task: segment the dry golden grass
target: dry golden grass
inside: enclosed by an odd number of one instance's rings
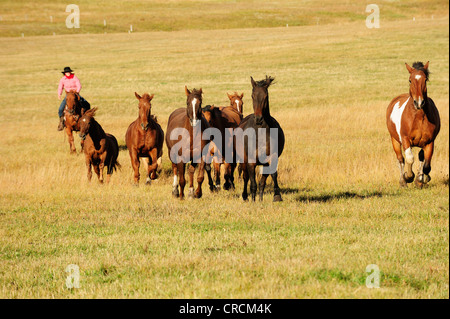
[[[449,71],[448,17],[429,20],[385,22],[379,30],[367,30],[363,21],[323,26],[198,31],[160,32],[19,38],[0,38],[0,106],[0,270],[0,296],[5,298],[145,298],[448,298],[448,212],[449,136],[448,69]],[[110,185],[87,184],[83,155],[71,156],[66,138],[57,130],[57,107],[56,90],[60,69],[69,64],[83,82],[82,95],[99,109],[97,119],[106,131],[115,135],[122,147],[127,126],[137,117],[137,102],[133,91],[154,93],[153,110],[165,131],[168,115],[176,108],[185,105],[184,85],[204,89],[204,104],[226,104],[226,91],[244,92],[244,111],[247,115],[252,110],[250,76],[259,79],[268,74],[276,77],[276,84],[270,88],[271,111],[281,124],[286,134],[286,148],[280,160],[279,175],[284,201],[276,204],[271,202],[271,182],[262,203],[243,203],[239,197],[242,185],[238,181],[236,193],[211,194],[204,184],[204,197],[200,200],[180,202],[171,198],[170,163],[164,146],[163,173],[151,186],[132,187],[132,171],[127,151],[123,149],[118,157],[123,169],[113,174]],[[429,187],[423,190],[398,188],[398,169],[385,124],[385,110],[391,99],[407,90],[407,72],[403,63],[430,59],[431,79],[427,90],[441,112],[442,130],[437,139]],[[68,290],[64,287],[67,264],[79,264],[81,273],[81,289]],[[365,267],[376,263],[382,272],[381,289],[367,289]],[[419,53],[416,43],[423,43]]]

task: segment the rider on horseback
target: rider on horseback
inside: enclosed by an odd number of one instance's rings
[[[60,80],[58,88],[58,99],[61,100],[61,96],[63,89],[67,92],[74,90],[79,93],[81,89],[81,84],[79,79],[74,74],[70,67],[65,67],[63,72],[64,76]],[[58,113],[60,120],[58,127],[58,131],[63,130],[64,126],[64,116],[63,112],[66,105],[66,98],[65,96],[61,103],[59,108]],[[85,110],[90,109],[90,105],[80,94],[81,107]]]

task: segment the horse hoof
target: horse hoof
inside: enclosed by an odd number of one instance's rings
[[[150,178],[147,178],[145,185],[146,184],[147,185],[151,185],[151,181]]]
[[[246,194],[242,194],[242,197],[244,201],[248,201],[248,195]]]
[[[229,183],[224,183],[223,188],[223,189],[227,191],[230,190],[231,186],[231,184]]]
[[[430,182],[431,178],[429,175],[424,174],[423,177],[423,183],[425,184],[429,182]]]
[[[194,192],[193,188],[190,188],[188,194],[188,198],[194,198]]]
[[[276,194],[278,195],[274,195],[273,200],[273,202],[277,202],[282,201],[282,198],[280,194]]]
[[[424,188],[423,187],[423,182],[419,180],[421,179],[417,178],[415,181],[415,186],[420,189]]]
[[[197,198],[198,199],[202,197],[202,193],[200,192],[198,193],[196,193],[194,194],[194,198]]]
[[[407,187],[407,183],[406,182],[404,179],[405,178],[401,178],[399,182],[400,186],[403,187]]]
[[[413,172],[412,175],[408,177],[406,174],[406,172],[403,176],[406,183],[410,183],[414,181],[415,175]]]
[[[179,197],[179,193],[178,189],[174,189],[172,192],[173,197],[178,198]]]

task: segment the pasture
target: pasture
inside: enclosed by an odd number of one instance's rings
[[[449,298],[449,19],[440,6],[430,5],[414,22],[411,18],[417,10],[403,7],[402,16],[390,15],[377,30],[365,28],[364,3],[358,15],[351,19],[335,16],[325,24],[286,25],[225,25],[233,29],[208,27],[129,33],[41,35],[13,37],[6,31],[0,41],[0,298]],[[269,90],[271,113],[282,126],[286,137],[285,149],[279,163],[278,178],[284,202],[272,203],[272,184],[269,178],[263,202],[242,202],[242,181],[236,179],[236,191],[212,194],[204,182],[202,199],[180,201],[171,197],[172,178],[167,149],[164,144],[163,167],[158,180],[146,187],[141,165],[141,186],[133,188],[133,172],[125,142],[126,127],[138,117],[138,102],[133,92],[155,94],[151,109],[165,132],[169,114],[175,109],[187,105],[183,87],[204,89],[203,104],[228,105],[227,92],[244,92],[244,115],[252,112],[250,76],[259,81],[267,74],[276,78]],[[429,97],[433,98],[441,115],[442,129],[436,141],[429,186],[423,189],[399,188],[397,163],[385,122],[385,111],[392,98],[408,91],[408,74],[404,62],[430,61]],[[81,95],[98,108],[96,120],[119,141],[121,169],[113,174],[109,185],[99,185],[95,177],[88,184],[83,154],[70,155],[66,134],[57,130],[57,85],[64,66],[70,66],[83,84]],[[381,272],[380,290],[366,288],[366,266],[376,264]],[[71,263],[80,268],[80,289],[67,289],[65,269]],[[79,154],[81,140],[76,134],[75,143]]]

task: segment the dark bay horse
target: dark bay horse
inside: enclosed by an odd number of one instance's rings
[[[403,94],[398,96],[391,101],[387,109],[386,117],[387,125],[391,138],[392,144],[398,160],[400,168],[400,185],[405,186],[413,181],[415,176],[412,169],[414,158],[411,148],[418,147],[421,149],[418,155],[420,164],[417,177],[415,181],[416,185],[421,188],[431,180],[429,174],[431,170],[431,160],[434,149],[434,141],[440,130],[440,118],[439,113],[432,99],[427,97],[427,88],[426,83],[429,78],[428,61],[424,66],[422,62],[415,62],[412,67],[406,64],[406,67],[410,75],[409,80],[410,84],[409,93]],[[406,165],[402,152],[402,147],[405,153]]]
[[[202,89],[193,89],[191,92],[185,85],[185,93],[187,97],[186,103],[186,107],[177,109],[170,115],[167,126],[166,135],[166,142],[172,166],[174,177],[172,194],[180,199],[184,199],[185,176],[185,167],[186,163],[191,162],[189,169],[189,197],[201,198],[202,194],[202,185],[204,177],[205,162],[201,152],[209,142],[202,139],[204,130],[209,127],[208,123],[202,114]],[[193,182],[195,169],[198,165],[198,174],[197,178],[198,186],[194,194],[194,186]],[[200,154],[200,158],[196,157],[196,154]],[[178,184],[181,188],[178,192]]]
[[[239,126],[245,133],[248,128],[255,133],[256,141],[250,144],[250,136],[246,136],[239,140],[236,136],[236,149],[239,154],[239,144],[243,144],[243,161],[241,164],[243,173],[244,187],[242,196],[245,201],[248,198],[247,185],[250,178],[250,190],[253,202],[255,201],[257,188],[256,177],[256,165],[263,165],[262,175],[259,186],[259,198],[262,200],[267,177],[271,174],[274,184],[274,194],[273,201],[281,201],[282,199],[277,179],[277,169],[278,159],[281,155],[284,149],[285,139],[284,133],[279,124],[270,114],[269,103],[268,89],[274,78],[266,76],[263,80],[255,82],[251,76],[253,108],[254,112],[243,119]]]
[[[70,147],[70,153],[76,153],[76,150],[74,142],[73,131],[79,131],[80,129],[78,121],[85,111],[82,107],[79,94],[73,90],[69,92],[66,92],[66,105],[64,109],[64,120],[65,130],[67,134]],[[82,142],[82,148],[83,146],[83,140]]]
[[[90,181],[92,176],[92,166],[94,166],[94,170],[98,177],[100,183],[103,183],[103,173],[105,164],[107,168],[107,178],[106,182],[109,183],[111,175],[120,165],[117,161],[119,150],[118,144],[116,138],[112,135],[104,132],[103,128],[100,125],[94,118],[97,108],[95,107],[85,112],[79,121],[80,123],[80,138],[85,141],[83,149],[85,156],[88,180]]]
[[[137,119],[129,125],[126,134],[125,139],[134,172],[134,183],[138,185],[140,177],[139,171],[140,163],[140,158],[143,158],[146,164],[148,173],[147,176],[146,184],[150,184],[150,181],[157,178],[156,173],[158,166],[161,162],[163,144],[164,140],[164,133],[155,116],[151,114],[151,101],[155,94],[150,95],[146,92],[142,97],[135,92],[135,96],[139,101],[139,115]]]
[[[207,106],[202,110],[203,114],[210,126],[216,128],[220,131],[222,139],[220,144],[222,149],[219,152],[222,158],[218,158],[214,155],[216,144],[211,148],[210,153],[213,157],[213,161],[215,182],[215,188],[216,190],[220,189],[220,168],[223,163],[225,169],[224,176],[225,182],[223,186],[225,190],[234,189],[234,172],[236,165],[234,162],[229,163],[225,162],[225,150],[227,149],[231,151],[233,150],[233,139],[231,134],[227,140],[225,131],[230,128],[233,129],[239,126],[242,119],[242,114],[238,111],[242,109],[243,104],[241,99],[243,95],[240,98],[236,93],[236,96],[228,97],[230,98],[231,106],[223,107]],[[211,172],[207,168],[207,173],[210,185],[214,185],[211,176]]]

